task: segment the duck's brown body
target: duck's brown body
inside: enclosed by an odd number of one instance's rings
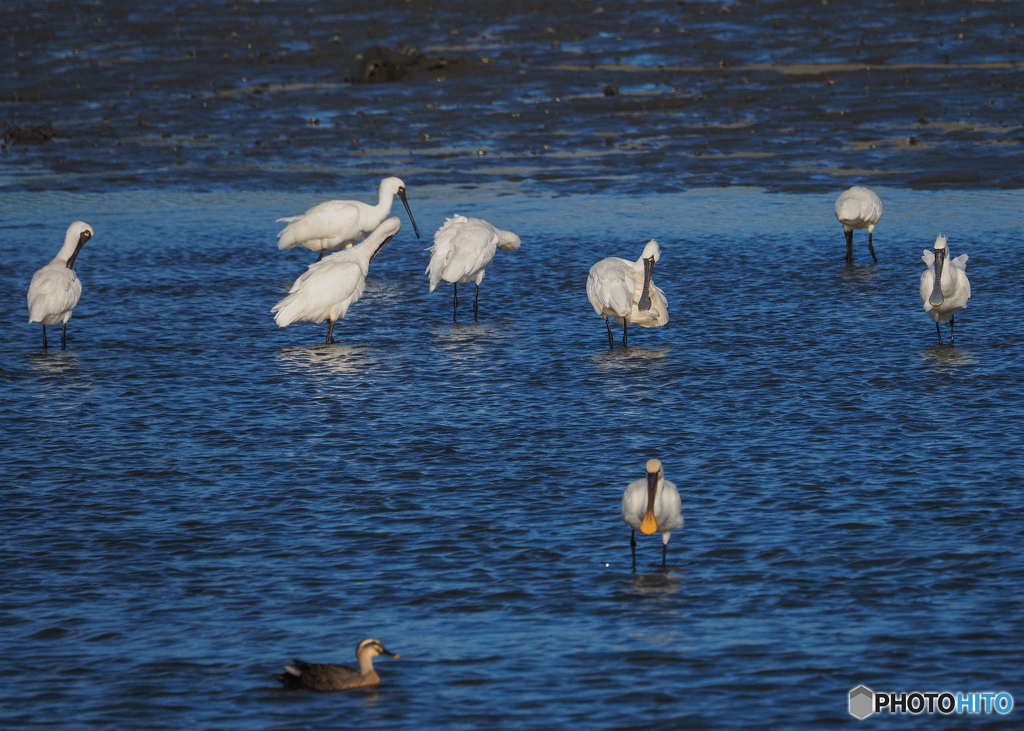
[[[295,659],[292,666],[301,672],[296,676],[290,672],[274,675],[273,678],[280,680],[285,688],[289,689],[319,691],[333,691],[380,685],[379,675],[372,669],[366,674],[348,666],[329,664],[314,664]]]

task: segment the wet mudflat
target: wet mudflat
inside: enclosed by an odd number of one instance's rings
[[[8,145],[1,185],[84,189],[125,184],[230,187],[242,179],[247,186],[286,190],[329,188],[389,171],[420,183],[479,183],[502,180],[579,192],[599,189],[664,191],[720,185],[813,191],[854,182],[920,188],[963,187],[1005,188],[1022,186],[1024,14],[1014,2],[754,2],[750,3],[412,2],[397,0],[319,8],[304,2],[50,3],[7,2],[0,11],[5,30],[0,40],[0,120],[17,127],[54,123],[58,135],[48,145]],[[374,47],[425,54],[429,58],[403,83],[351,84]]]
[[[0,691],[5,728],[280,728],[334,726],[445,728],[693,728],[764,725],[811,729],[845,721],[848,689],[1007,690],[1020,699],[1022,472],[1016,432],[1024,414],[1019,362],[1020,192],[914,192],[880,188],[890,219],[876,231],[877,266],[857,237],[857,265],[845,267],[843,233],[830,214],[831,195],[773,194],[737,188],[637,197],[528,195],[501,185],[470,190],[441,186],[417,189],[412,208],[422,224],[457,210],[516,227],[524,247],[497,255],[481,290],[481,321],[452,323],[450,287],[428,295],[423,246],[406,227],[373,264],[367,292],[334,331],[340,345],[322,346],[326,326],[275,327],[269,311],[313,255],[273,248],[274,216],[301,208],[303,194],[166,192],[15,194],[0,239],[0,330],[4,583],[0,619],[12,673]],[[608,350],[603,322],[585,301],[588,265],[606,254],[638,255],[646,236],[657,234],[665,251],[654,277],[669,297],[671,322],[660,330],[632,330],[629,349]],[[88,212],[97,233],[78,260],[85,294],[69,325],[70,350],[41,352],[38,327],[24,324],[24,287],[68,219]],[[639,540],[637,573],[630,572],[629,531],[618,516],[621,491],[655,453],[682,492],[685,527],[673,534],[665,570],[657,538]],[[957,346],[940,348],[917,295],[920,255],[940,221],[954,254],[967,253],[975,297],[957,319]],[[384,682],[378,693],[319,696],[285,693],[269,676],[292,658],[350,663],[356,641],[374,634],[403,659],[377,662]],[[934,719],[900,720],[921,729]]]

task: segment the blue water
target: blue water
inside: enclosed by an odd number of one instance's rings
[[[834,195],[785,195],[738,187],[639,197],[541,194],[509,183],[465,189],[410,184],[409,201],[426,238],[417,242],[408,224],[373,264],[365,294],[334,331],[340,345],[324,346],[325,325],[276,328],[269,310],[314,256],[275,249],[276,217],[294,214],[322,197],[367,197],[361,187],[307,195],[235,192],[7,193],[0,211],[1,636],[8,673],[0,689],[0,724],[7,728],[591,728],[824,727],[848,722],[847,692],[857,684],[892,691],[1006,691],[1023,701],[1019,652],[1024,643],[1021,548],[1024,526],[1020,293],[1024,195],[1020,191],[924,192],[877,188],[887,208],[875,235],[875,266],[858,231],[855,267],[845,267],[843,235],[831,212]],[[523,237],[520,251],[498,253],[480,290],[481,321],[452,323],[450,287],[428,295],[424,271],[429,234],[453,212],[480,216]],[[665,328],[630,331],[630,348],[609,350],[604,325],[585,299],[588,266],[607,255],[635,258],[652,236],[664,246],[654,279],[668,296],[672,320]],[[42,351],[40,326],[28,324],[24,296],[32,272],[50,260],[75,217],[96,228],[76,267],[85,290],[68,328],[69,349]],[[680,489],[686,525],[672,536],[665,570],[657,537],[640,539],[635,574],[618,499],[654,455]],[[941,346],[917,296],[921,252],[941,231],[955,256],[967,252],[974,296],[957,321],[957,346]],[[323,695],[285,693],[270,676],[291,659],[351,663],[357,641],[378,636],[401,660],[379,660],[380,690]],[[971,719],[971,726],[1009,728],[1014,716]],[[935,723],[924,716],[899,720],[910,729]]]

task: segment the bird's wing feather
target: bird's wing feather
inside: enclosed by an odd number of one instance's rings
[[[927,266],[931,267],[934,263],[935,257],[933,251],[928,249],[924,249],[922,253],[922,260]]]
[[[952,265],[962,271],[966,272],[966,265],[969,258],[968,254],[963,254],[951,260]]]
[[[659,530],[666,529],[671,530],[681,527],[683,523],[681,512],[681,500],[676,486],[671,481],[663,480],[662,489],[658,503],[657,519]]]
[[[607,258],[591,267],[588,283],[588,296],[597,313],[602,315],[605,308],[611,309],[619,316],[627,316],[631,310],[635,284],[634,270],[631,263],[619,258]]]
[[[341,230],[358,225],[359,210],[351,201],[328,201],[312,207],[301,216],[291,217],[290,222],[278,235],[278,249],[288,249],[314,239],[324,239],[336,237]]]
[[[74,271],[65,267],[46,266],[35,273],[30,283],[27,299],[30,316],[29,322],[39,322],[48,315],[53,315],[73,309],[79,301],[82,289],[80,281]]]
[[[442,272],[442,276],[446,281],[457,282],[473,276],[488,266],[494,258],[497,243],[500,239],[495,228],[489,224],[478,219],[469,219],[463,224],[455,228],[451,243],[452,252]]]
[[[468,219],[460,215],[456,215],[446,219],[445,223],[435,232],[433,245],[429,249],[431,256],[425,272],[429,277],[430,287],[429,291],[433,292],[442,279],[442,274],[454,251],[454,240],[460,226],[466,223]]]
[[[277,313],[275,320],[280,327],[284,327],[296,321],[302,320],[318,323],[326,319],[331,308],[351,297],[359,287],[365,276],[361,268],[353,261],[343,259],[337,260],[324,259],[301,276],[292,289],[290,294],[275,305],[270,312]]]

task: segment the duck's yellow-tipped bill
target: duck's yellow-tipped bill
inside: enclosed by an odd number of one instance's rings
[[[657,522],[652,514],[648,513],[644,518],[640,528],[642,533],[646,535],[652,535],[657,529]]]

